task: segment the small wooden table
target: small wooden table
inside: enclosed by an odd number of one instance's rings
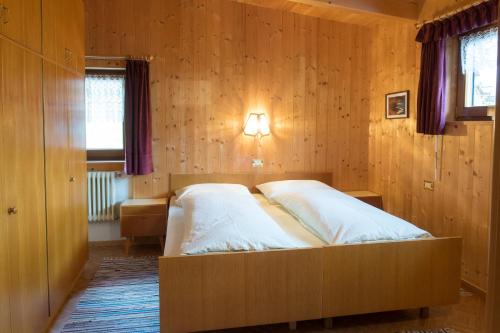
[[[343,192],[346,194],[356,198],[362,201],[382,210],[383,210],[383,204],[382,195],[370,191],[364,190],[361,190],[357,191],[349,191]]]
[[[130,246],[134,243],[134,237],[146,237],[157,236],[163,251],[164,245],[164,237],[166,233],[167,215],[167,198],[162,198],[160,199],[132,199],[124,201],[120,207],[120,222],[121,236],[127,238],[125,245],[125,253],[128,254]]]

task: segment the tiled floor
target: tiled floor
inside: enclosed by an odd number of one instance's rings
[[[333,322],[334,327],[331,331],[323,329],[321,321],[298,322],[298,331],[303,332],[367,333],[392,333],[409,329],[452,328],[462,333],[480,333],[483,329],[484,300],[480,297],[468,292],[462,292],[460,303],[455,306],[432,308],[428,319],[420,319],[417,310],[399,311],[376,314],[335,318]],[[72,294],[49,332],[53,333],[60,332],[92,277],[98,268],[103,257],[124,256],[121,246],[115,245],[103,246],[90,245],[89,260]],[[161,253],[158,245],[144,245],[133,247],[130,252],[130,256],[160,255]],[[230,330],[225,332],[287,332],[289,326],[282,324],[255,328]]]

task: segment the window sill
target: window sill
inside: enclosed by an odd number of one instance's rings
[[[460,126],[475,126],[479,125],[488,126],[493,126],[494,124],[494,120],[456,120],[452,121],[446,121],[446,125],[449,126],[457,125]]]
[[[110,171],[123,172],[125,163],[124,161],[87,161],[87,171]]]

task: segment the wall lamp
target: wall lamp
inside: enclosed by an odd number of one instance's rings
[[[270,134],[269,123],[267,117],[264,113],[250,113],[244,127],[244,134],[250,136],[254,136],[260,139],[262,136],[266,136]]]

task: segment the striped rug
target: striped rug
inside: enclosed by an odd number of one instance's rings
[[[403,331],[397,333],[458,333],[458,332],[452,329],[446,328],[442,329],[428,330],[421,330]]]
[[[158,261],[156,257],[144,257],[132,258],[105,258],[95,276],[79,301],[78,305],[63,329],[63,333],[84,332],[117,332],[124,333],[141,332],[146,333],[159,332],[159,299],[158,276]]]

